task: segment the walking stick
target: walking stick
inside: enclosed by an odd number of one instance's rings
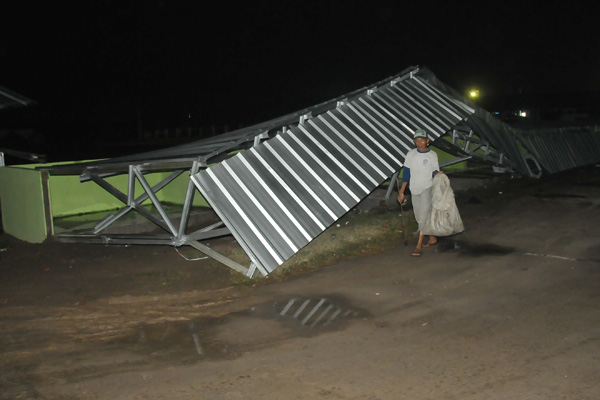
[[[403,208],[403,205],[404,201],[400,202],[402,218],[403,223],[404,241],[404,245],[407,246],[408,246],[407,237],[407,233],[405,219]],[[398,191],[399,193],[400,191],[399,184],[397,178],[396,180]]]

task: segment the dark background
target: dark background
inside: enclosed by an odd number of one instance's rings
[[[532,102],[591,102],[600,87],[600,58],[596,21],[600,7],[571,1],[521,2],[413,2],[395,1],[335,2],[313,2],[257,1],[253,2],[145,1],[77,1],[67,5],[27,3],[3,7],[0,48],[0,85],[38,102],[32,109],[0,113],[0,128],[34,127],[36,137],[25,142],[7,141],[0,146],[21,146],[26,150],[47,153],[50,160],[113,156],[145,150],[139,132],[160,128],[203,127],[206,136],[210,126],[222,130],[247,126],[317,104],[394,75],[410,66],[428,67],[442,81],[462,93],[475,86],[483,96],[478,100],[486,110],[523,107]]]

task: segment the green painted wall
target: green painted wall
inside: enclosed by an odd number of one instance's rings
[[[81,183],[78,176],[50,176],[50,192],[52,203],[52,216],[57,217],[102,211],[121,209],[125,204],[91,180]],[[158,192],[157,197],[161,202],[181,205],[184,201],[189,179],[189,172],[185,172]],[[107,178],[106,181],[122,192],[127,193],[128,178],[126,174]],[[169,172],[155,173],[144,175],[151,187],[172,174]],[[200,206],[209,206],[194,186],[195,194],[193,205]],[[142,195],[144,190],[136,178],[135,197]],[[151,204],[149,198],[142,204]]]
[[[33,243],[42,243],[46,238],[47,228],[45,218],[41,172],[26,168],[0,167],[0,205],[2,212],[2,222],[4,231],[21,240]]]
[[[29,165],[5,167],[0,168],[0,197],[4,230],[17,238],[36,243],[42,242],[46,237],[47,230],[44,212],[41,172],[33,169],[38,165]],[[81,183],[78,176],[49,176],[49,196],[52,218],[103,211],[122,209],[123,203],[92,181]],[[189,171],[184,171],[181,175],[157,193],[157,197],[162,203],[182,205],[187,191],[189,179]],[[128,176],[125,174],[105,179],[123,193],[127,192]],[[144,175],[151,187],[171,174],[169,171]],[[208,207],[208,203],[194,186],[194,206]],[[441,162],[455,158],[451,155],[432,147]],[[443,168],[446,170],[466,168],[466,161]],[[136,197],[144,193],[143,188],[136,179]],[[149,199],[143,204],[150,204]]]
[[[119,200],[94,182],[90,181],[81,183],[78,176],[50,176],[50,194],[52,206],[52,216],[57,217],[102,211],[119,209],[125,205]],[[126,175],[122,175],[108,178],[105,180],[122,192],[127,193],[127,188],[128,180]],[[159,180],[158,173],[146,178],[151,186]],[[139,195],[143,193],[141,185],[136,180],[136,186],[135,193]]]
[[[4,167],[0,168],[0,204],[4,231],[21,240],[33,243],[40,243],[45,240],[48,229],[46,222],[43,197],[42,178],[42,173],[34,168],[40,165],[28,165]],[[50,176],[48,180],[50,211],[53,218],[103,211],[120,209],[125,205],[93,181],[81,183],[78,176]],[[162,203],[183,204],[187,190],[190,172],[186,171],[158,192],[157,197]],[[125,194],[127,191],[128,175],[119,175],[105,180]],[[146,174],[145,179],[152,186],[169,176],[170,172]],[[194,186],[195,193],[193,205],[207,207],[207,203]],[[136,179],[136,186],[135,191],[136,197],[144,193],[142,186]],[[150,204],[149,198],[143,204]]]
[[[442,163],[456,158],[455,156],[445,152],[435,147],[430,148],[438,154],[438,160],[440,164]],[[446,166],[441,169],[447,172],[453,171],[464,170],[467,168],[467,161],[463,161],[458,163]]]
[[[173,204],[182,205],[184,201],[188,186],[190,174],[189,171],[185,171],[165,188],[159,192],[158,198],[163,202]],[[208,203],[194,185],[194,197],[193,206],[209,207]],[[162,173],[161,179],[165,178],[171,174],[169,173]]]

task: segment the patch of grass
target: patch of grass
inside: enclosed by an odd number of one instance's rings
[[[353,210],[323,232],[269,275],[269,280],[281,280],[292,275],[296,275],[311,272],[341,259],[380,252],[404,244],[405,230],[400,208],[376,208],[366,211]],[[405,209],[404,214],[408,241],[414,240],[412,234],[417,228],[412,212]],[[264,281],[262,277],[251,279],[234,272],[234,284],[241,285],[254,285]]]

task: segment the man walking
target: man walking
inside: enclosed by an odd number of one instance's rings
[[[417,129],[414,133],[414,141],[416,148],[412,149],[408,152],[405,160],[401,186],[399,190],[398,201],[402,204],[405,197],[404,192],[410,184],[411,198],[414,212],[414,216],[418,224],[418,232],[419,236],[417,245],[412,254],[414,256],[421,256],[422,247],[428,247],[437,243],[437,238],[430,235],[427,243],[423,244],[423,236],[422,231],[431,210],[431,193],[433,178],[438,172],[443,172],[439,170],[439,164],[437,154],[429,149],[428,146],[430,141],[425,131],[421,129]]]

